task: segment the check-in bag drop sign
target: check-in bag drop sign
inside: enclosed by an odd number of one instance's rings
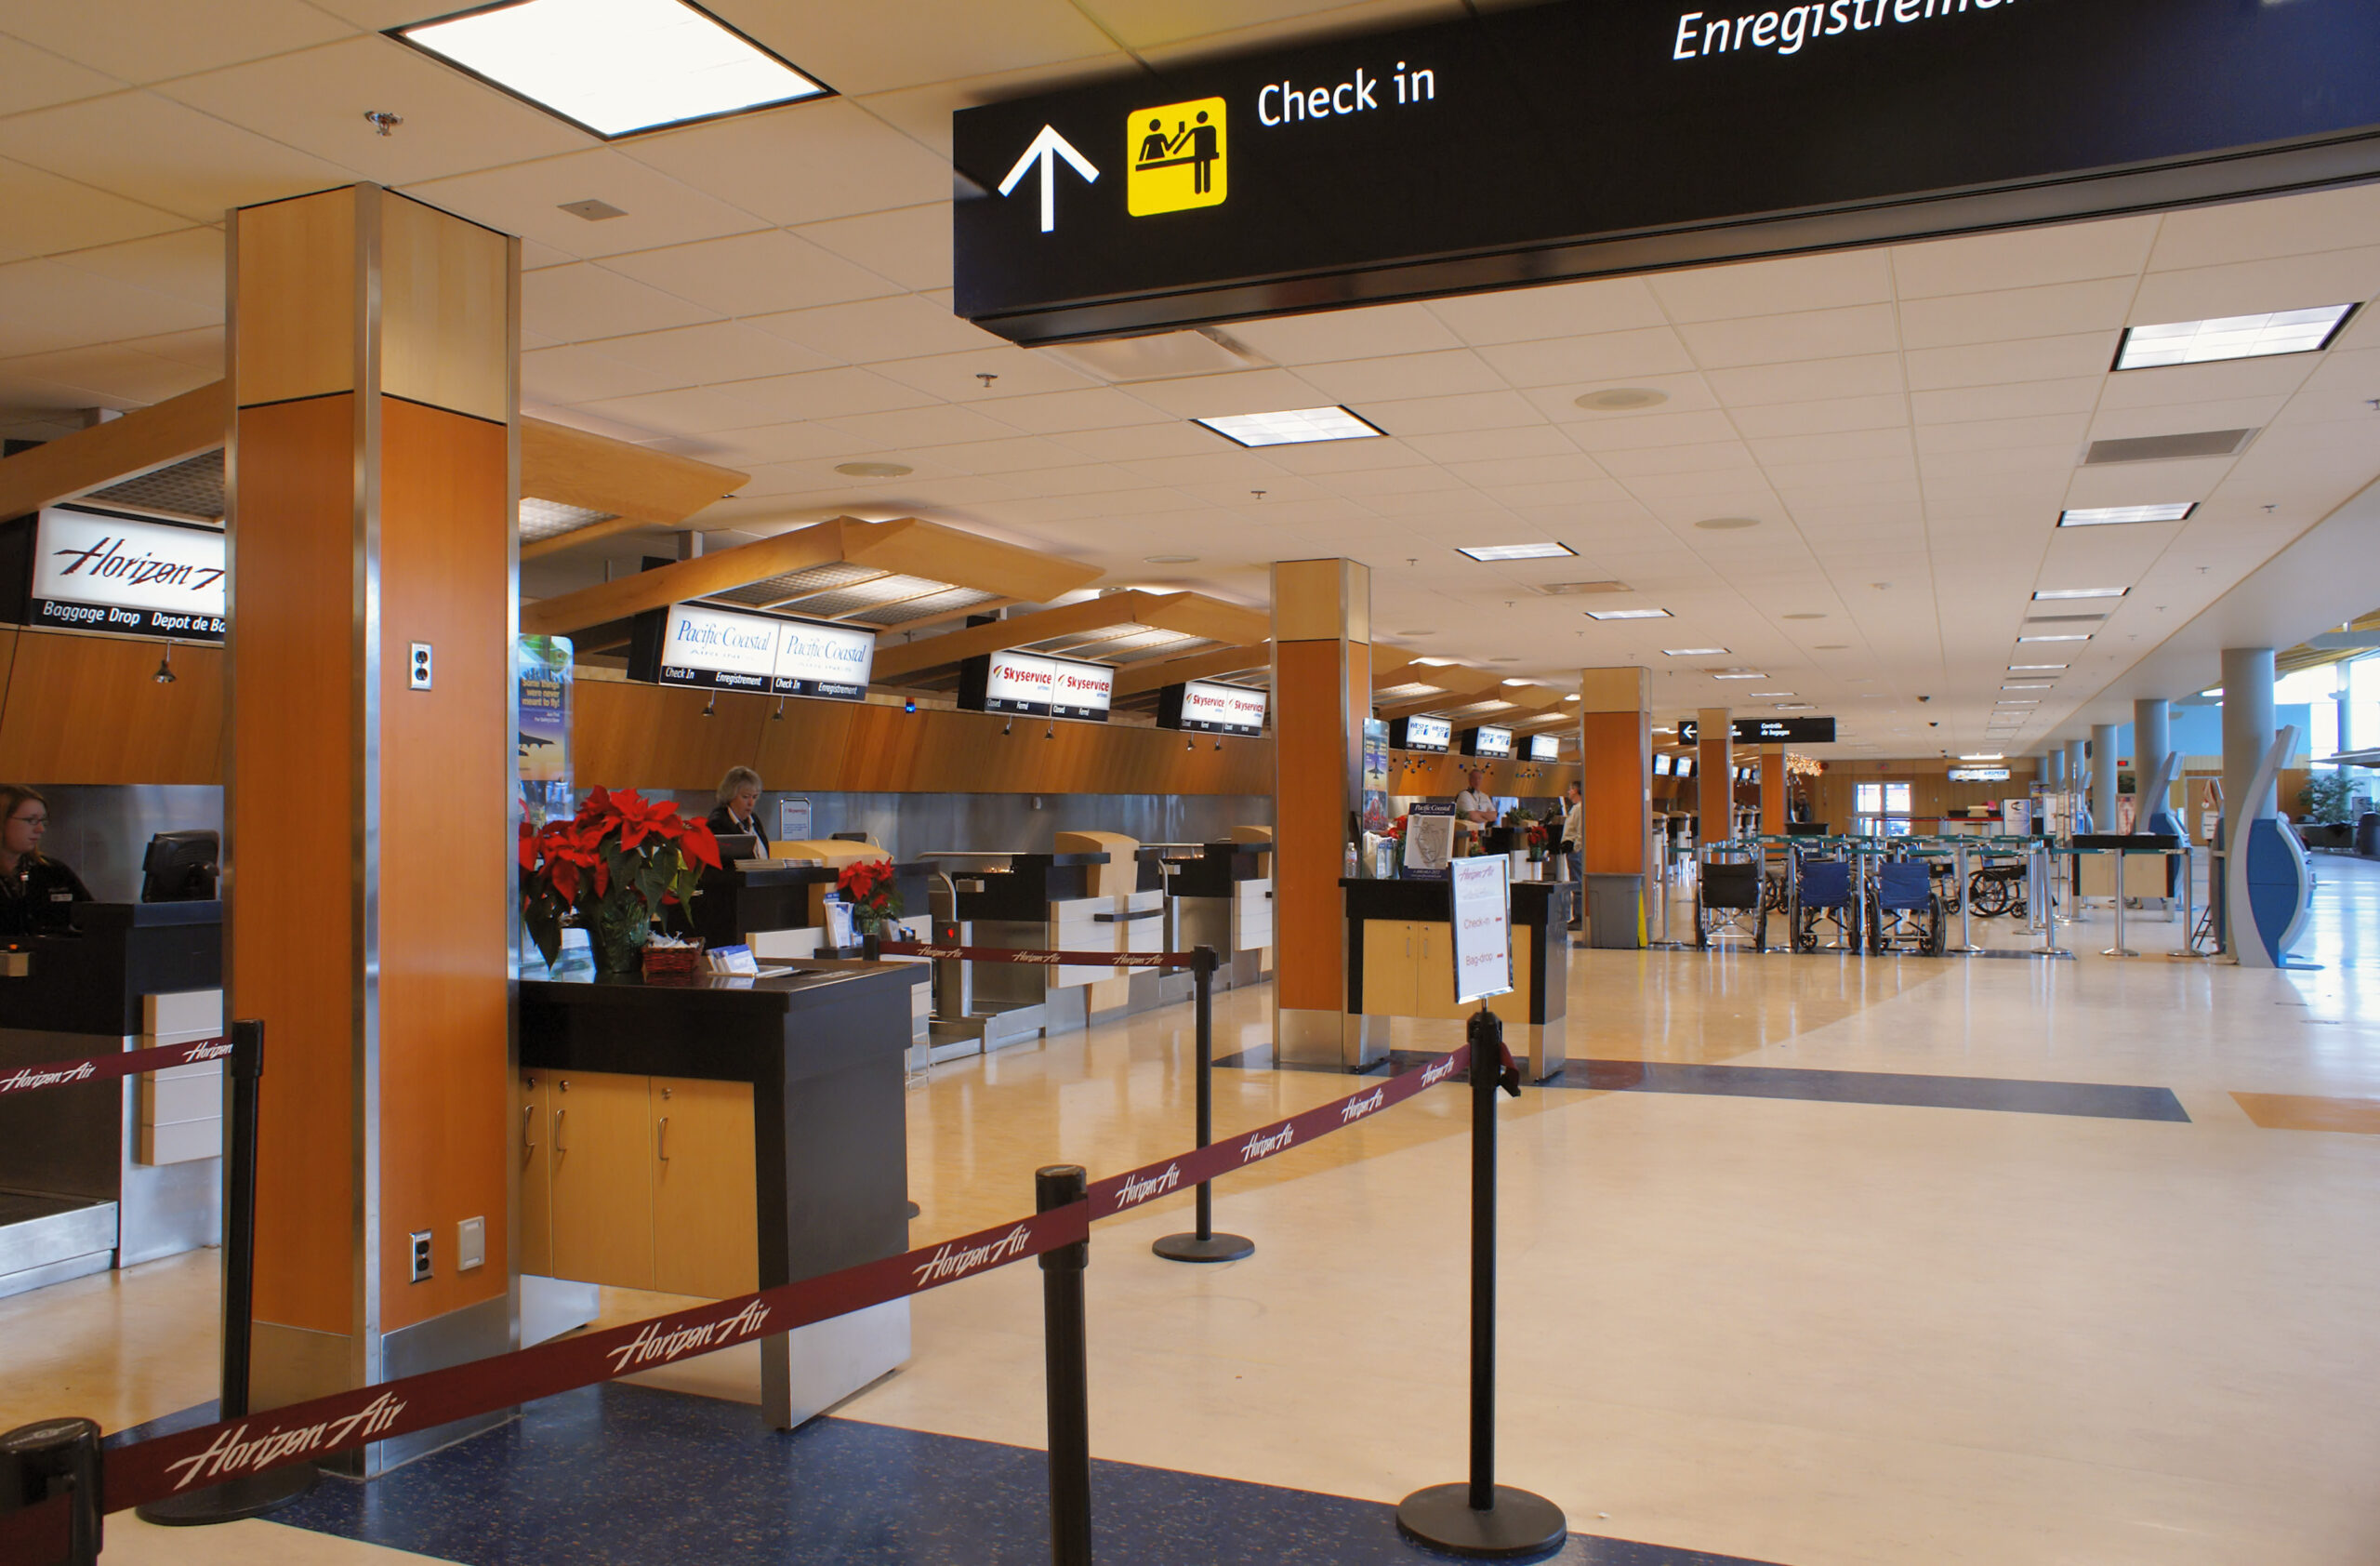
[[[1459,1002],[1469,1002],[1513,990],[1511,953],[1509,861],[1502,854],[1453,860],[1451,865],[1453,938],[1456,997]]]

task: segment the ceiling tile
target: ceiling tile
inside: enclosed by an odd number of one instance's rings
[[[840,367],[802,373],[723,383],[712,389],[737,401],[751,417],[747,422],[754,425],[800,418],[819,419],[926,405],[935,401],[926,394],[861,368]]]
[[[0,33],[0,105],[6,105],[7,113],[20,113],[115,91],[127,85],[120,79],[71,62],[65,59],[5,33]]]
[[[1036,394],[1002,399],[1001,420],[1027,431],[1049,434],[1117,430],[1131,426],[1179,425],[1178,416],[1154,407],[1124,392],[1110,387]]]
[[[1471,344],[1483,345],[1614,333],[1665,325],[1667,319],[1644,280],[1632,278],[1535,286],[1432,301],[1426,308]]]
[[[1503,391],[1504,381],[1471,350],[1457,350],[1324,364],[1301,365],[1298,374],[1331,400],[1342,404]]]
[[[2178,365],[2106,375],[2098,402],[2103,407],[2141,407],[2221,402],[2245,397],[2290,394],[2306,382],[2326,356],[2319,354],[2293,354],[2200,365]]]
[[[565,342],[640,333],[694,323],[715,315],[713,311],[587,261],[524,273],[522,280],[523,326]]]
[[[225,303],[225,239],[218,229],[202,227],[79,251],[54,259],[60,264],[180,299],[205,310],[210,319],[220,320]]]
[[[11,359],[0,364],[0,399],[21,404],[21,387],[32,380],[88,394],[75,398],[73,406],[137,407],[149,405],[220,378],[220,364],[203,369],[141,351],[131,345],[102,345]]]
[[[1336,311],[1236,324],[1223,330],[1279,365],[1303,365],[1425,353],[1463,346],[1461,338],[1427,309],[1419,304],[1398,304]]]
[[[2228,204],[2181,210],[2164,215],[2149,266],[2157,271],[2195,268],[2332,249],[2380,246],[2380,186],[2363,185],[2339,190],[2304,192],[2282,199]]]
[[[1752,440],[1832,431],[1904,427],[1910,419],[1910,400],[1897,395],[1817,399],[1809,402],[1736,409],[1730,416],[1737,430],[1746,438]]]
[[[1312,384],[1285,370],[1252,370],[1210,376],[1194,377],[1135,384],[1130,390],[1133,396],[1146,405],[1187,418],[1214,417],[1317,406],[1331,401]]]
[[[975,352],[993,361],[1002,356],[1025,364],[1036,364],[1020,351],[917,294],[904,293],[806,310],[749,316],[751,325],[844,363],[857,364]],[[1000,365],[987,362],[985,368],[997,374]],[[982,391],[970,375],[968,390]]]
[[[693,382],[621,361],[587,347],[572,345],[523,352],[521,357],[522,397],[536,403],[567,405],[589,403],[689,385]]]
[[[0,210],[7,214],[7,223],[0,225],[0,260],[11,260],[79,249],[185,228],[188,218],[117,196],[20,163],[0,159]]]
[[[148,83],[298,49],[350,34],[353,29],[300,0],[213,0],[202,6],[184,0],[110,0],[103,20],[83,6],[40,3],[11,5],[5,26],[15,36],[81,64],[132,83]]]
[[[709,196],[606,147],[412,185],[406,192],[432,205],[575,258],[599,258],[765,229],[764,220]],[[591,222],[560,209],[562,203],[598,199],[622,210],[622,217]]]
[[[1894,298],[1892,268],[1884,250],[1865,250],[1784,259],[1662,273],[1646,281],[1672,321],[1681,323],[1831,311],[1844,307],[1887,303]]]
[[[1915,392],[1908,399],[1918,425],[1952,423],[1971,419],[1999,419],[2061,413],[2088,413],[2097,405],[2108,378],[2101,374],[2059,379]]]
[[[1907,301],[1899,306],[1901,338],[1907,348],[1921,349],[2121,328],[2137,285],[2137,278],[2124,277],[1977,294],[1946,296]]]
[[[1357,411],[1388,433],[1401,437],[1525,425],[1546,422],[1527,400],[1514,392],[1503,392],[1367,404]]]
[[[664,378],[663,385],[694,385],[752,378],[830,367],[833,360],[742,322],[714,322],[666,330],[605,338],[599,349],[605,357],[637,366]]]
[[[2158,232],[2159,218],[2144,217],[2041,227],[1895,246],[1891,252],[1898,297],[1905,299],[1942,295],[1968,294],[2092,279],[2136,275],[2145,266]]]
[[[143,92],[131,92],[0,118],[0,154],[197,221],[217,222],[226,209],[352,182],[353,172],[221,122],[181,104]]]
[[[2279,416],[2287,399],[2275,395],[2168,406],[2103,407],[2089,423],[2089,440],[2121,439],[2195,431],[2246,429],[2262,430]]]
[[[995,7],[976,0],[876,0],[868,6],[789,8],[767,0],[713,0],[717,14],[840,92],[856,95],[1055,64],[1099,56],[1119,64],[1129,63],[1095,23],[1064,0],[1011,0]]]
[[[1577,454],[1579,449],[1561,430],[1546,425],[1414,436],[1401,444],[1435,464]]]
[[[951,208],[945,199],[931,203],[801,225],[797,232],[804,238],[908,289],[947,288],[953,282]]]
[[[603,267],[722,314],[748,316],[892,294],[892,285],[801,239],[779,231],[768,231],[609,258]]]
[[[1888,458],[1905,459],[1914,452],[1910,434],[1905,426],[1773,437],[1749,441],[1755,457],[1767,469],[1822,462],[1858,462]]]
[[[1900,355],[1871,354],[1855,357],[1831,358],[1708,372],[1706,378],[1726,406],[1752,406],[1844,397],[1898,394],[1903,391]]]
[[[624,154],[779,224],[794,225],[948,200],[951,168],[942,157],[845,98],[800,103],[655,134],[618,144]],[[826,14],[814,7],[805,17]]]
[[[221,307],[209,308],[45,259],[34,259],[0,266],[0,359],[194,328],[219,322]]]
[[[387,37],[369,34],[165,83],[156,92],[392,187],[595,146],[597,139]],[[366,111],[396,113],[404,123],[384,137],[364,117]]]
[[[947,445],[996,440],[1012,433],[1009,428],[975,410],[945,404],[910,408],[838,417],[826,420],[839,429],[888,449]]]
[[[2043,338],[1982,343],[1960,347],[1913,351],[1905,355],[1911,392],[2075,378],[2108,369],[2114,357],[2118,334],[2109,330]]]
[[[2368,301],[2380,294],[2380,246],[2172,272],[2152,272],[2144,279],[2126,320],[2135,325],[2195,320]]]
[[[1121,461],[1202,453],[1210,449],[1211,432],[1188,421],[1170,419],[1164,422],[1100,430],[1056,432],[1048,437],[1056,445],[1078,455],[1077,460]],[[1000,411],[1003,421],[1010,421],[1011,407],[1004,405]]]
[[[1617,418],[1573,414],[1560,428],[1580,448],[1595,452],[1726,442],[1738,438],[1739,426],[1725,412],[1712,410],[1688,413],[1659,412],[1633,415]]]
[[[2028,418],[1964,420],[1957,423],[1922,426],[1917,430],[1917,450],[1925,454],[2000,450],[2065,445],[2079,458],[2091,421],[2087,413],[2058,413]]]
[[[1899,346],[1894,312],[1890,306],[1880,304],[1686,325],[1677,329],[1695,363],[1706,370],[1857,354],[1890,352]]]
[[[1676,333],[1665,325],[1637,330],[1492,345],[1478,350],[1478,355],[1514,386],[1523,388],[1558,386],[1582,391],[1599,385],[1638,383],[1641,378],[1689,374],[1695,366]]]
[[[869,368],[948,401],[982,405],[992,416],[1007,419],[1000,407],[1034,396],[1090,389],[1092,383],[1060,362],[994,339],[991,344],[968,351],[901,359],[869,359]],[[958,321],[938,306],[931,306],[946,321]],[[987,386],[981,378],[988,373],[995,378]]]

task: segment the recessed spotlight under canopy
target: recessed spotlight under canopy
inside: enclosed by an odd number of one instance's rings
[[[2198,502],[2070,509],[2061,511],[2057,524],[2060,527],[2185,521],[2196,511]]]
[[[1429,667],[1446,667],[1455,665],[1459,660],[1436,657],[1421,657],[1411,660],[1414,665]]]
[[[1457,552],[1475,561],[1486,562],[1516,561],[1574,556],[1577,552],[1560,542],[1550,542],[1459,547]]]
[[[1342,406],[1330,406],[1197,418],[1197,422],[1244,446],[1254,447],[1381,437],[1384,432]]]
[[[1170,553],[1153,555],[1144,557],[1144,563],[1168,565],[1195,564],[1199,562],[1200,557],[1189,554]]]
[[[2086,642],[2091,639],[2090,633],[2055,633],[2019,636],[2016,641],[2020,644]]]
[[[2012,683],[2004,684],[2000,688],[2003,691],[2027,691],[2046,690],[2054,687],[2048,683]]]
[[[2357,307],[2351,303],[2308,309],[2128,327],[2124,332],[2114,366],[2117,371],[2311,352],[2326,348]]]
[[[1964,753],[1958,758],[1963,762],[1984,763],[1993,763],[2004,761],[2006,757],[2002,753]]]
[[[1600,621],[1610,620],[1635,620],[1671,617],[1668,610],[1656,608],[1586,611],[1588,617]]]
[[[455,65],[514,96],[607,139],[823,96],[831,90],[694,5],[679,0],[516,0],[394,29],[390,35]]]
[[[2127,595],[2129,590],[2122,588],[2091,588],[2085,589],[2039,590],[2031,595],[2035,602],[2118,598]]]

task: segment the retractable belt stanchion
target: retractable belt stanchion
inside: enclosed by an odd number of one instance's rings
[[[1038,1258],[1044,1276],[1046,1395],[1052,1566],[1091,1566],[1092,1556],[1088,1419],[1086,1311],[1084,1276],[1088,1263],[1088,1239],[1052,1248]],[[1078,1165],[1045,1166],[1036,1172],[1037,1212],[1046,1213],[1087,1201],[1086,1169]]]
[[[40,1562],[45,1566],[90,1566],[99,1559],[102,1542],[103,1481],[99,1426],[89,1419],[71,1416],[29,1423],[0,1437],[0,1559]]]
[[[1504,1054],[1501,1020],[1485,1008],[1468,1020],[1473,1149],[1470,1478],[1467,1483],[1441,1484],[1415,1492],[1398,1505],[1395,1520],[1401,1533],[1426,1546],[1470,1558],[1531,1557],[1550,1551],[1567,1536],[1567,1518],[1557,1505],[1532,1493],[1494,1483],[1494,1437],[1497,1206],[1496,1094],[1499,1088],[1520,1097],[1520,1074]]]
[[[218,1420],[237,1420],[249,1414],[253,1329],[253,1284],[259,1096],[264,1029],[260,1020],[233,1021],[228,1071],[231,1104],[227,1147],[220,1399]],[[313,1489],[318,1474],[311,1465],[300,1463],[246,1475],[139,1506],[141,1520],[165,1526],[206,1525],[264,1515],[291,1503]]]
[[[1979,953],[1983,949],[1973,942],[1971,921],[1972,888],[1970,883],[1966,843],[1958,841],[1953,847],[1955,887],[1960,902],[1960,945],[1949,949],[1948,954],[1969,955]]]
[[[2112,958],[2136,958],[2141,954],[2125,947],[2125,876],[2128,855],[2126,850],[2119,848],[2111,851],[2116,862],[2116,882],[2114,902],[2115,926],[2114,946],[2102,951],[2102,955]]]
[[[1210,1146],[1212,1127],[1212,977],[1219,964],[1219,956],[1212,947],[1201,946],[1194,950],[1197,1065],[1196,1094],[1196,1137],[1198,1149]],[[1168,1235],[1154,1241],[1151,1249],[1157,1256],[1181,1262],[1208,1263],[1237,1260],[1253,1254],[1253,1241],[1237,1234],[1216,1234],[1212,1227],[1212,1181],[1200,1180],[1196,1188],[1196,1232]]]

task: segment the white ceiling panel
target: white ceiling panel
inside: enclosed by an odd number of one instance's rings
[[[189,329],[219,322],[221,311],[123,283],[51,260],[34,259],[0,266],[0,358],[54,352],[73,347]]]
[[[739,429],[715,437],[721,460],[735,464],[792,462],[819,458],[847,458],[866,451],[868,443],[827,425],[806,419]]]
[[[768,226],[763,219],[713,198],[608,148],[521,163],[483,172],[423,182],[408,188],[408,194],[504,232],[518,234],[569,257],[596,258],[752,232]],[[626,214],[593,222],[561,210],[562,204],[601,199]]]
[[[2215,318],[2368,301],[2380,293],[2380,246],[2178,271],[2152,272],[2144,277],[2127,319],[2135,325]]]
[[[1316,387],[1284,369],[1249,371],[1144,383],[1131,388],[1132,395],[1148,406],[1185,418],[1213,417],[1316,406],[1330,401]]]
[[[2169,366],[2109,375],[2105,379],[2097,405],[2104,408],[2166,406],[2175,407],[2260,396],[2285,396],[2294,392],[2314,372],[2322,355],[2293,354],[2212,364]]]
[[[225,241],[218,228],[201,227],[81,251],[57,259],[60,264],[177,299],[205,309],[211,317],[219,320],[225,301]]]
[[[2098,405],[2106,381],[2103,374],[2054,380],[1915,392],[1909,396],[1909,404],[1914,423],[1920,426],[1954,424],[1966,421],[1991,421],[2052,414],[2088,413]]]
[[[586,261],[524,273],[522,280],[523,326],[563,342],[584,341],[653,331],[713,319],[719,312]]]
[[[1943,295],[1968,294],[2101,278],[2135,276],[2145,268],[2159,231],[2160,218],[2143,217],[2043,227],[1896,246],[1891,253],[1898,297],[1907,299]]]
[[[219,378],[219,365],[200,369],[128,345],[101,345],[0,361],[0,403],[20,405],[142,407]]]
[[[1737,430],[1747,439],[1756,440],[1798,435],[1906,427],[1909,422],[1910,399],[1897,395],[1817,399],[1811,402],[1741,408],[1729,415]]]
[[[1015,0],[991,7],[975,0],[876,0],[871,5],[787,7],[762,0],[717,0],[712,10],[840,92],[856,95],[959,80],[986,73],[1017,72],[1103,56],[1119,67],[1130,63],[1091,19],[1063,0]]]
[[[2054,447],[2068,454],[2069,464],[2078,456],[2091,420],[2086,414],[2069,413],[2001,419],[1975,419],[1947,424],[1920,426],[1916,431],[1917,450],[1925,454],[1990,451]]]
[[[597,139],[387,37],[367,33],[288,54],[177,79],[155,88],[161,95],[393,187],[595,146]],[[395,113],[404,123],[384,137],[364,117],[366,111]]]
[[[953,282],[950,207],[944,199],[925,204],[802,225],[798,232],[812,242],[908,289],[947,288]]]
[[[131,83],[149,83],[295,50],[350,34],[351,27],[298,0],[212,0],[203,7],[185,0],[108,0],[102,16],[81,5],[31,2],[10,5],[1,24],[13,35],[86,67]]]
[[[0,155],[199,221],[218,221],[228,208],[349,183],[353,172],[150,93],[131,92],[0,118]]]
[[[1299,376],[1332,401],[1344,404],[1503,391],[1505,381],[1471,350],[1452,351],[1299,365]]]
[[[1911,435],[1906,426],[1901,427],[1777,437],[1750,441],[1751,448],[1763,466],[1774,472],[1782,468],[1821,463],[1856,463],[1883,459],[1907,460],[1914,452]]]
[[[1726,405],[1732,407],[1876,395],[1898,395],[1904,389],[1900,356],[1896,352],[1847,357],[1829,357],[1801,362],[1709,371],[1706,378]]]
[[[1286,317],[1231,325],[1227,333],[1279,365],[1297,365],[1420,354],[1463,346],[1463,339],[1429,310],[1418,304],[1396,304]]]
[[[996,440],[1012,433],[1010,428],[972,409],[946,403],[919,407],[839,417],[826,420],[841,430],[890,450],[950,445],[965,443]]]
[[[1558,338],[1611,334],[1668,325],[1666,316],[1644,280],[1633,278],[1542,285],[1432,301],[1426,308],[1470,343],[1480,346]]]
[[[722,314],[741,316],[774,315],[789,306],[807,307],[880,297],[895,292],[893,285],[812,244],[782,231],[762,232],[609,258],[603,267]]]
[[[523,352],[521,358],[522,397],[535,403],[564,405],[588,403],[691,385],[693,380],[664,374],[609,356],[595,349],[574,344]]]
[[[724,383],[713,389],[754,415],[747,423],[757,425],[799,418],[817,419],[927,405],[936,400],[898,382],[858,367],[841,367]]]
[[[1411,453],[1433,463],[1447,464],[1575,454],[1579,449],[1563,431],[1552,426],[1529,426],[1412,437],[1402,443]]]
[[[0,32],[0,103],[10,113],[20,113],[119,90],[126,84],[120,79],[81,65]]]
[[[637,366],[659,378],[659,385],[694,385],[755,378],[833,366],[834,360],[743,322],[713,322],[694,325],[605,338],[599,351],[608,358]]]
[[[1697,367],[1675,331],[1664,325],[1628,331],[1493,345],[1479,349],[1479,357],[1516,388],[1564,386],[1580,392],[1592,387],[1620,383],[1637,385],[1643,378],[1683,375]]]
[[[1404,437],[1545,423],[1533,405],[1515,392],[1502,392],[1445,397],[1369,403],[1358,411],[1390,434]]]
[[[625,154],[775,223],[796,225],[947,200],[952,174],[946,160],[848,100],[829,98],[639,138],[620,145]]]
[[[2066,378],[2106,370],[2112,365],[2118,335],[2110,331],[2040,338],[1989,342],[1959,347],[1913,351],[1905,355],[1911,392]]]
[[[2148,264],[2151,271],[2187,269],[2346,248],[2380,246],[2380,185],[2362,185],[2336,191],[2308,192],[2281,202],[2235,203],[2166,214]]]
[[[1123,392],[1104,388],[1042,393],[1002,399],[1001,419],[1020,429],[1038,433],[1064,434],[1182,422],[1180,416],[1155,407]]]
[[[0,262],[71,251],[186,228],[190,220],[179,215],[119,197],[22,164],[0,158],[0,209],[9,216],[0,227]]]
[[[1027,365],[1033,362],[1021,351],[916,294],[903,293],[826,306],[749,317],[754,325],[845,364],[865,364],[976,351],[987,361],[984,368],[996,373],[1005,366],[993,361],[1002,356]],[[1063,389],[1062,384],[1018,390]],[[969,374],[968,386],[982,391]]]
[[[1119,461],[1201,454],[1210,449],[1211,432],[1184,420],[1168,418],[1163,422],[1124,426],[1112,429],[1057,431],[1048,437],[1051,445],[1077,455],[1075,460]],[[1014,424],[1013,404],[1003,404],[999,413],[1003,422]]]
[[[993,339],[994,345],[909,359],[887,359],[871,351],[863,355],[874,370],[930,393],[953,401],[1003,405],[1035,396],[1087,389],[1094,384],[1059,362]],[[987,373],[995,378],[987,386],[981,378]],[[977,329],[962,322],[968,332]],[[945,312],[945,320],[956,321]]]
[[[2175,405],[2164,405],[2137,407],[2103,407],[2089,424],[2089,439],[2121,439],[2196,431],[2245,429],[2261,430],[2278,417],[2288,399],[2278,394]]]
[[[1902,344],[1913,350],[2021,338],[2033,338],[2122,327],[2138,285],[2136,278],[2128,276],[2070,284],[1909,300],[1898,307]]]

